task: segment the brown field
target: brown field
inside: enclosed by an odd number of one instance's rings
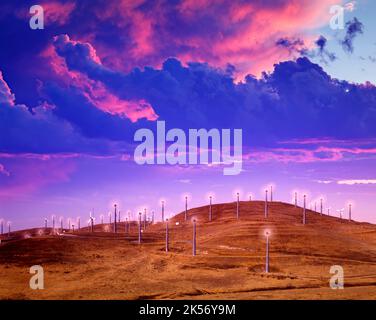
[[[52,229],[44,230],[40,236],[37,229],[14,232],[9,240],[4,234],[0,252],[0,299],[7,299],[376,299],[376,226],[368,223],[359,223],[326,216],[309,211],[307,215],[307,225],[302,226],[302,209],[287,204],[276,202],[270,204],[269,217],[266,221],[263,216],[264,204],[258,201],[240,203],[240,220],[236,220],[235,213],[236,203],[213,205],[213,221],[208,223],[208,206],[192,209],[188,211],[189,222],[184,222],[184,213],[179,214],[170,221],[170,253],[165,253],[165,226],[161,223],[148,226],[143,236],[143,244],[137,245],[137,226],[133,224],[129,235],[125,234],[125,224],[121,223],[117,234],[104,232],[106,225],[96,225],[94,234],[86,228],[73,234],[59,235],[49,235]],[[45,276],[45,290],[33,290],[29,288],[29,268],[33,265],[43,265]],[[329,287],[331,265],[340,265],[344,268],[345,290],[334,290]],[[262,233],[268,227],[272,232],[270,247],[270,274],[264,273],[265,253],[265,238]],[[197,217],[197,256],[192,257],[192,217]]]

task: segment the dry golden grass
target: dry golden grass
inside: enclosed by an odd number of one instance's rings
[[[142,245],[137,245],[137,225],[132,225],[131,234],[126,236],[124,222],[119,226],[120,234],[104,232],[106,225],[97,225],[93,234],[87,228],[70,236],[38,235],[37,229],[13,233],[11,241],[5,242],[0,246],[0,299],[7,299],[376,299],[376,225],[346,221],[308,211],[306,225],[302,226],[302,209],[286,204],[275,202],[270,204],[269,217],[264,220],[264,202],[240,202],[240,221],[235,218],[235,203],[213,205],[213,221],[208,223],[208,206],[188,210],[189,222],[184,222],[183,212],[170,220],[170,253],[165,253],[165,226],[160,223],[146,227]],[[44,266],[45,278],[45,290],[31,290],[29,286],[29,268],[33,265]],[[345,273],[345,290],[332,290],[329,286],[331,265],[342,265]],[[262,232],[267,228],[272,231],[270,261],[272,271],[268,274],[264,273],[265,240]],[[197,220],[197,256],[192,257],[192,225],[191,220],[194,216]],[[24,239],[24,234],[30,234],[31,238]]]

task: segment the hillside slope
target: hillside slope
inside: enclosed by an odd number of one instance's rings
[[[52,230],[36,229],[12,233],[11,240],[0,245],[0,277],[4,280],[0,288],[0,298],[21,299],[135,299],[143,298],[174,299],[180,298],[197,299],[317,299],[376,299],[376,225],[344,220],[307,211],[307,224],[302,226],[302,209],[291,205],[277,202],[270,203],[268,219],[264,219],[264,203],[260,201],[240,202],[240,219],[236,220],[236,203],[213,204],[212,221],[208,221],[209,206],[189,209],[187,222],[184,221],[184,213],[180,213],[169,221],[170,235],[170,252],[165,253],[165,224],[159,223],[148,226],[143,234],[142,245],[137,245],[138,227],[134,222],[128,235],[125,224],[121,223],[117,234],[108,231],[113,229],[108,225],[96,225],[93,234],[87,227],[76,233],[68,232],[58,235],[52,234]],[[34,264],[43,265],[45,273],[45,290],[34,291],[29,288],[29,268]],[[345,290],[332,290],[329,286],[331,265],[342,265],[345,275]],[[270,229],[270,273],[264,273],[265,255],[265,237],[263,232]],[[192,219],[197,219],[197,256],[192,256]]]

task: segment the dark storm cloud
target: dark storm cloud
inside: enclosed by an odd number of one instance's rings
[[[128,143],[132,141],[134,132],[137,128],[149,125],[151,121],[140,120],[133,124],[129,119],[114,115],[96,108],[78,88],[71,87],[65,88],[56,85],[52,83],[48,83],[43,86],[42,93],[50,103],[54,103],[53,115],[69,123],[81,134],[85,137],[92,139],[103,139]]]
[[[25,105],[16,104],[15,97],[0,73],[0,125],[1,129],[0,150],[1,153],[52,153],[69,152],[102,154],[110,152],[110,144],[97,139],[93,140],[86,138],[79,133],[70,122],[63,119],[55,114],[51,106],[44,104],[32,109],[32,111]]]
[[[229,73],[202,63],[190,63],[185,66],[178,60],[173,58],[166,60],[161,69],[149,67],[142,69],[136,68],[129,73],[115,72],[89,60],[87,55],[82,59],[85,63],[69,63],[71,57],[78,54],[60,47],[59,52],[66,60],[69,67],[88,76],[93,80],[102,82],[111,93],[125,99],[144,98],[152,105],[160,120],[166,120],[169,127],[188,128],[244,128],[246,143],[271,144],[275,141],[286,138],[331,136],[339,138],[354,138],[374,136],[376,131],[372,123],[375,119],[376,88],[371,85],[357,85],[333,79],[318,65],[313,63],[307,58],[300,58],[296,61],[289,61],[276,64],[273,72],[265,75],[259,80],[251,76],[247,76],[245,83],[236,83]],[[100,135],[118,139],[124,137],[124,132],[135,125],[128,123],[121,129],[121,125],[107,126],[109,130],[100,130]],[[57,109],[60,116],[81,119],[79,114],[73,115],[81,109],[72,105],[69,112],[65,111],[67,103],[60,103]],[[92,122],[80,120],[83,132],[89,132],[93,135],[97,134],[92,125],[98,121]],[[323,38],[317,43],[320,49],[325,50],[325,42]],[[142,125],[153,128],[153,122],[144,121]],[[97,119],[103,119],[109,116],[98,112]],[[280,41],[285,45],[295,43]],[[70,93],[66,92],[63,96],[68,98]],[[75,98],[71,101],[80,101]]]
[[[331,137],[339,139],[365,138],[376,137],[376,88],[370,84],[358,85],[331,78],[322,68],[305,57],[276,64],[273,72],[265,74],[259,79],[249,75],[244,82],[235,82],[231,72],[212,67],[205,63],[191,63],[184,65],[176,58],[167,59],[160,69],[151,67],[135,68],[129,73],[115,71],[103,66],[90,45],[71,41],[66,37],[57,37],[54,43],[57,52],[65,61],[69,69],[105,87],[108,93],[121,99],[144,99],[152,105],[160,120],[165,120],[168,128],[242,128],[245,146],[274,146],[278,141],[289,139]],[[25,107],[17,105],[13,108],[14,98],[7,84],[2,82],[0,101],[5,101],[0,108],[1,116],[0,120],[5,133],[0,146],[2,151],[23,152],[109,152],[111,142],[133,144],[133,133],[139,128],[155,128],[155,122],[143,119],[133,122],[126,118],[99,109],[75,83],[63,86],[53,82],[42,83],[41,93],[51,107],[37,107],[33,114]],[[322,38],[317,45],[325,51],[325,42]]]

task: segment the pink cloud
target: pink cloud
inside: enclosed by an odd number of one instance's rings
[[[151,105],[147,101],[143,99],[133,100],[124,100],[119,98],[115,95],[109,92],[101,82],[87,79],[85,85],[85,89],[84,94],[89,101],[99,109],[105,112],[123,117],[129,118],[133,122],[143,118],[153,121],[158,118]]]
[[[58,25],[63,25],[67,23],[70,18],[71,15],[76,6],[75,3],[71,2],[62,3],[55,1],[49,1],[47,2],[42,3],[42,6],[44,10],[46,20],[46,24],[51,23],[49,22],[54,23]]]
[[[317,146],[326,145],[330,145],[353,146],[357,146],[375,144],[376,142],[376,138],[358,139],[352,139],[346,140],[338,139],[334,139],[330,137],[326,137],[322,138],[313,138],[299,139],[295,139],[287,140],[279,142],[279,144],[283,144],[304,145],[319,145]]]
[[[354,160],[366,159],[370,157],[375,158],[376,156],[376,148],[348,148],[344,147],[340,148],[336,147],[318,147],[314,149],[294,148],[274,148],[274,149],[249,152],[243,156],[243,159],[252,163],[260,163],[274,161],[286,163],[292,162],[299,163],[322,162],[334,162],[343,160],[344,161],[350,159]]]
[[[8,85],[4,79],[3,76],[2,72],[0,70],[0,104],[3,103],[7,105],[14,106],[15,102],[15,97],[12,93]]]
[[[166,5],[159,1],[155,2],[153,6],[143,6],[146,2],[142,0],[132,1],[124,1],[113,2],[104,8],[97,9],[96,13],[99,19],[113,21],[128,40],[121,54],[101,44],[93,37],[94,44],[108,65],[122,68],[137,65],[151,64],[158,67],[168,56],[175,56],[184,62],[194,61],[207,62],[215,66],[224,67],[229,63],[235,66],[238,71],[238,77],[250,73],[258,75],[263,71],[271,70],[274,64],[282,60],[291,58],[295,53],[285,49],[276,47],[276,41],[282,37],[301,38],[308,47],[312,47],[317,35],[314,31],[330,22],[329,9],[331,5],[340,4],[342,0],[287,0],[276,3],[257,1],[251,3],[232,1],[186,0],[174,5]],[[173,17],[174,24],[170,23]]]
[[[58,26],[64,25],[69,22],[72,13],[76,7],[76,4],[73,2],[68,2],[62,3],[58,1],[52,1],[47,0],[43,1],[40,1],[36,4],[42,6],[44,13],[45,24],[46,28],[50,24],[60,25]],[[20,18],[26,20],[30,19],[31,15],[29,11],[30,7],[26,6],[15,12],[15,15]]]
[[[285,145],[291,145],[291,147],[287,147],[268,149],[258,150],[246,153],[243,158],[252,162],[264,162],[275,161],[287,163],[290,162],[304,163],[313,162],[322,162],[339,161],[367,159],[376,157],[376,148],[373,147],[376,141],[375,139],[360,139],[344,140],[327,137],[328,138],[318,138],[296,139],[282,141],[278,144]]]
[[[134,122],[144,118],[152,121],[157,119],[158,117],[150,103],[143,99],[125,100],[118,97],[109,91],[102,82],[90,79],[84,74],[77,71],[69,70],[64,59],[57,54],[53,46],[49,46],[42,54],[51,68],[50,71],[54,74],[48,76],[66,86],[71,85],[80,89],[84,96],[97,108],[105,112],[127,118]],[[68,36],[64,36],[62,41],[70,46],[82,45],[85,49],[87,58],[94,63],[100,65],[101,61],[97,55],[95,49],[88,43],[83,43],[71,40]]]

